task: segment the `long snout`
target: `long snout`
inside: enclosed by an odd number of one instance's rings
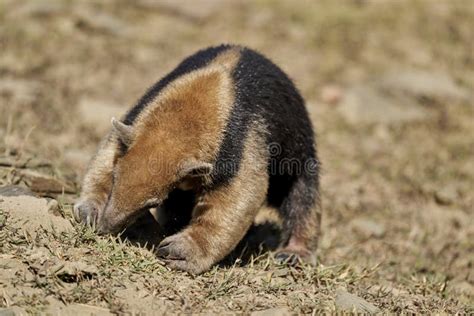
[[[116,234],[123,230],[125,225],[125,219],[122,212],[112,203],[108,203],[103,212],[98,216],[97,221],[95,227],[96,232],[101,235],[108,234]]]
[[[99,215],[98,220],[96,224],[96,232],[101,235],[108,234],[117,234],[121,232],[136,221],[136,220],[143,212],[143,210],[125,210],[115,207],[111,202],[105,209],[103,213]]]

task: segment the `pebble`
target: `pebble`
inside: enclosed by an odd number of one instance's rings
[[[357,296],[348,292],[344,289],[338,289],[336,292],[335,306],[337,310],[350,312],[354,311],[358,313],[374,314],[380,312],[380,311],[376,306]]]
[[[380,238],[384,236],[386,231],[384,226],[372,220],[368,219],[356,219],[352,221],[352,227],[354,230],[368,238],[369,237],[373,237]]]
[[[15,196],[35,196],[35,195],[31,189],[17,185],[9,185],[1,187],[0,188],[0,196],[4,196],[8,197]]]

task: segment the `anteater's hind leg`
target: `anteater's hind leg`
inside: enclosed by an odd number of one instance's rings
[[[317,247],[318,239],[320,232],[321,213],[318,188],[318,180],[317,176],[305,174],[296,177],[288,189],[287,194],[283,199],[279,210],[283,219],[282,236],[282,243],[275,257],[278,261],[295,262],[299,259],[314,264],[316,260],[315,251]]]

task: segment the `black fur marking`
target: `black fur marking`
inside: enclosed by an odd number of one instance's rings
[[[192,211],[196,203],[196,196],[194,192],[190,191],[185,191],[178,189],[174,189],[169,195],[161,207],[167,221],[166,223],[161,223],[165,235],[168,236],[176,233],[188,225],[191,219]]]
[[[267,58],[252,50],[243,48],[239,62],[233,74],[236,90],[236,97],[217,160],[219,166],[226,166],[231,168],[216,168],[213,177],[215,186],[226,184],[235,176],[239,169],[242,157],[243,145],[248,133],[248,129],[252,122],[259,121],[264,123],[269,131],[266,137],[267,145],[272,156],[268,162],[268,170],[270,177],[269,189],[267,195],[268,204],[278,208],[284,219],[283,239],[285,243],[295,226],[305,221],[305,216],[309,214],[318,197],[319,183],[319,163],[317,159],[313,128],[302,98],[295,86],[285,73]],[[313,163],[314,168],[308,172],[307,162]],[[272,152],[271,146],[276,146],[276,152]]]
[[[236,97],[217,160],[218,164],[233,168],[223,168],[219,166],[213,176],[216,185],[226,183],[237,173],[242,157],[243,144],[251,122],[258,120],[264,123],[268,128],[267,146],[278,145],[278,152],[272,156],[269,162],[270,184],[269,201],[274,206],[281,204],[283,191],[288,191],[289,185],[299,176],[304,174],[305,163],[309,160],[316,161],[316,156],[312,126],[302,98],[290,79],[272,62],[257,52],[244,48],[239,62],[234,71],[233,77],[236,88]]]

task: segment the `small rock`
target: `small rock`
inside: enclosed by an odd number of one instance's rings
[[[50,304],[47,308],[47,313],[44,314],[67,316],[83,315],[106,316],[110,316],[115,315],[109,311],[111,310],[101,307],[83,304],[76,304],[78,303],[66,305],[57,303]]]
[[[35,1],[27,2],[23,3],[20,7],[14,10],[10,14],[10,16],[16,18],[41,17],[48,17],[52,15],[62,13],[65,8],[65,5],[59,1],[46,1]]]
[[[75,189],[72,185],[55,178],[54,177],[30,170],[23,170],[19,172],[22,178],[22,179],[31,190],[35,192],[44,193],[75,193]]]
[[[83,9],[84,10],[78,10],[77,14],[79,22],[78,25],[85,29],[89,29],[94,31],[117,36],[127,36],[131,33],[131,29],[128,24],[124,21],[114,16],[104,12],[100,13],[95,11]]]
[[[252,312],[250,315],[253,316],[287,316],[292,315],[288,309],[283,307],[277,307],[279,308],[274,308],[265,310]]]
[[[59,204],[56,200],[52,199],[51,199],[47,202],[47,206],[48,212],[58,216],[60,215],[60,209]]]
[[[6,215],[8,219],[9,226],[15,227],[28,233],[29,234],[34,235],[41,229],[54,230],[59,233],[72,230],[73,228],[70,221],[60,216],[56,216],[48,212],[48,202],[46,199],[27,196],[20,196],[16,197],[5,197],[0,200],[0,207]]]
[[[402,93],[416,98],[427,97],[438,99],[460,101],[468,101],[470,97],[468,90],[460,86],[448,75],[440,72],[432,72],[414,69],[406,69],[388,73],[381,77],[379,81],[382,88],[387,91],[393,93]]]
[[[97,267],[87,264],[83,262],[66,262],[62,263],[52,270],[56,271],[55,274],[64,280],[65,279],[71,279],[81,277],[91,278],[97,275],[98,271]]]
[[[369,219],[356,219],[352,221],[352,227],[354,230],[368,238],[371,237],[382,238],[385,234],[385,227],[382,225],[376,222]]]
[[[5,196],[9,197],[14,196],[35,196],[35,194],[28,188],[16,185],[9,185],[1,187],[0,188],[0,196]]]
[[[205,20],[217,12],[225,5],[233,4],[228,0],[215,1],[211,0],[189,1],[185,1],[163,0],[159,1],[147,0],[140,0],[135,3],[146,10],[155,9],[168,14],[173,15],[187,19],[193,22],[199,22]]]
[[[5,308],[0,308],[0,316],[15,316],[15,312],[13,310]]]
[[[436,100],[447,100],[461,102],[468,102],[472,101],[472,95],[468,90],[457,84],[446,74],[429,72],[418,70],[406,70],[393,72],[383,75],[371,81],[354,85],[347,90],[338,109],[343,117],[349,122],[354,124],[367,123],[371,124],[375,123],[394,124],[418,121],[428,118],[430,114],[427,108],[421,106],[420,102],[424,97]]]
[[[368,84],[354,86],[348,89],[338,108],[339,113],[350,123],[355,124],[372,124],[376,123],[395,124],[422,120],[429,116],[429,112],[423,108],[417,105],[414,101],[402,96],[395,96],[383,93],[374,85]]]
[[[1,157],[0,158],[0,166],[12,167],[19,168],[33,168],[50,167],[51,163],[48,162],[37,158],[31,157],[19,158],[15,156],[3,156]]]
[[[14,313],[14,315],[20,316],[27,315],[27,311],[23,308],[18,306],[11,306],[7,309]]]
[[[434,196],[437,203],[441,205],[450,205],[456,202],[458,198],[458,193],[457,189],[453,186],[445,186],[439,190],[436,191]]]
[[[338,289],[336,292],[335,306],[337,310],[350,312],[354,311],[358,313],[363,313],[374,314],[380,312],[380,311],[377,307],[363,299],[346,291],[345,289]]]

